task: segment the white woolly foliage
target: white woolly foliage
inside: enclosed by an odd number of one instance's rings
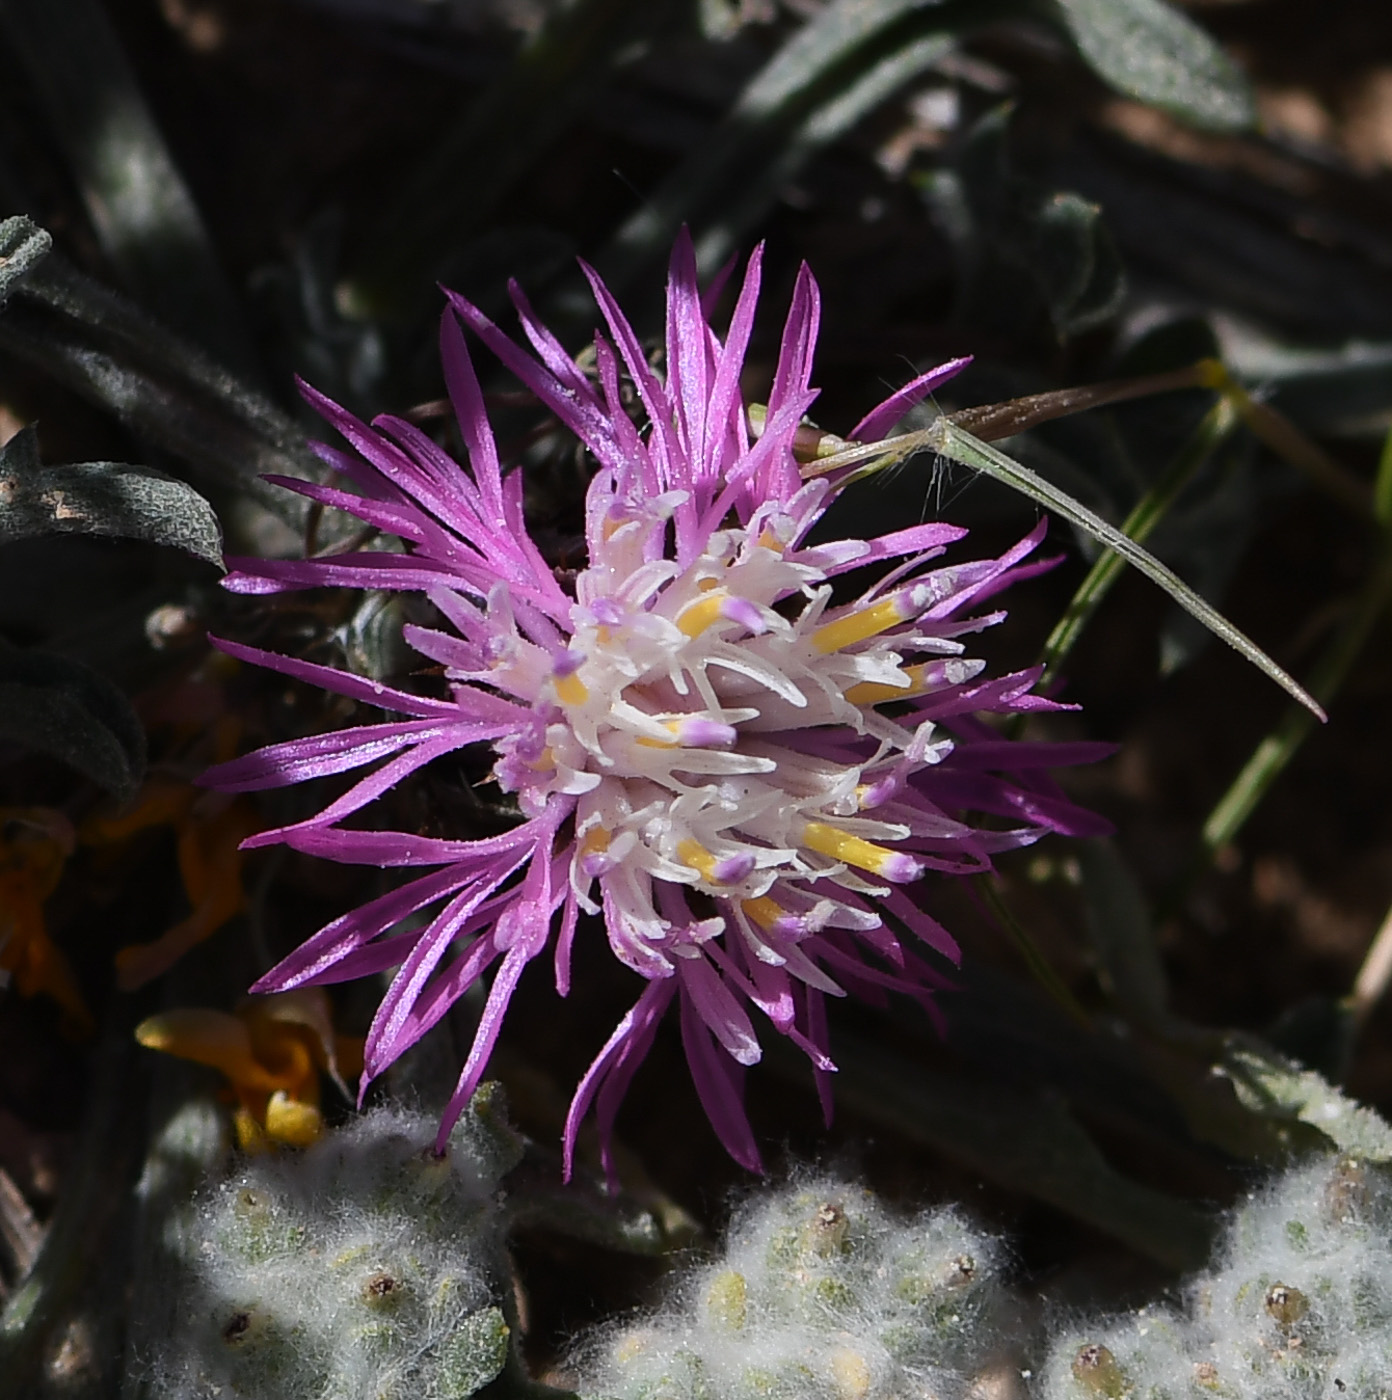
[[[887,1211],[864,1187],[835,1179],[811,1179],[756,1195],[732,1222],[725,1257],[693,1272],[669,1305],[646,1322],[609,1333],[582,1364],[581,1393],[624,1400],[943,1400],[963,1395],[971,1378],[992,1358],[998,1326],[1000,1247],[953,1208],[932,1210],[906,1220]]]
[[[438,1119],[393,1108],[380,1108],[304,1151],[251,1158],[195,1206],[195,1218],[170,1227],[171,1286],[178,1300],[178,1322],[152,1367],[149,1395],[165,1400],[244,1396],[259,1400],[464,1400],[498,1373],[507,1357],[508,1329],[496,1305],[500,1235],[495,1186],[514,1160],[510,1138],[485,1085],[454,1131],[446,1156],[433,1154]]]
[[[1088,1329],[1074,1328],[1056,1337],[1041,1381],[1045,1400],[1328,1400],[1392,1400],[1392,1179],[1385,1170],[1346,1157],[1322,1159],[1300,1166],[1251,1195],[1232,1220],[1216,1266],[1189,1284],[1183,1313],[1146,1308]]]

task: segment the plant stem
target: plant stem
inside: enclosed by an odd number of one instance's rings
[[[994,917],[1016,946],[1036,980],[1054,1001],[1082,1028],[1090,1030],[1092,1022],[1087,1014],[1029,934],[1014,916],[1002,898],[993,875],[981,875],[973,879],[974,887]]]

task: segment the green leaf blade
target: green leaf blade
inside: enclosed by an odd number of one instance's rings
[[[1083,58],[1102,79],[1124,94],[1166,110],[1195,125],[1218,131],[1240,131],[1252,127],[1256,115],[1253,97],[1245,77],[1208,34],[1164,0],[1057,0],[1062,19]]]
[[[176,548],[218,568],[222,569],[222,539],[218,519],[210,504],[189,485],[154,469],[116,462],[96,462],[46,467],[39,466],[33,429],[25,429],[0,452],[0,543],[39,536],[71,533],[122,538]]]
[[[0,651],[0,738],[48,755],[92,780],[123,802],[133,796],[143,776],[146,756],[144,732],[126,696],[107,679],[78,660],[50,653],[7,647]]]
[[[922,444],[952,460],[994,477],[1069,521],[1120,556],[1169,594],[1181,607],[1290,694],[1323,722],[1327,717],[1318,702],[1269,656],[1167,567],[1136,542],[1076,500],[1004,453],[972,436],[946,418],[940,418],[924,432]],[[878,446],[892,450],[892,441]]]
[[[0,308],[25,277],[52,249],[52,236],[26,217],[18,216],[0,221]]]

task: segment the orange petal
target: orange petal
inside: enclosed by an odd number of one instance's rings
[[[322,988],[310,987],[246,998],[236,1011],[251,1027],[253,1042],[259,1049],[261,1035],[274,1032],[275,1028],[297,1027],[308,1033],[307,1040],[316,1065],[329,1073],[347,1097],[349,1092],[343,1082],[337,1060],[337,1038],[333,1031],[330,1000]]]
[[[119,987],[126,991],[135,990],[167,971],[190,949],[209,937],[218,925],[208,926],[207,919],[196,910],[191,916],[168,930],[158,939],[150,943],[129,945],[117,951],[114,959]]]
[[[284,1086],[279,1078],[268,1073],[254,1058],[250,1034],[245,1024],[232,1014],[210,1009],[180,1008],[148,1018],[136,1028],[136,1038],[144,1046],[218,1069],[237,1087],[272,1092]]]
[[[82,824],[79,835],[84,844],[102,845],[122,840],[152,826],[174,824],[182,817],[197,795],[198,790],[190,784],[170,779],[153,779],[146,783],[132,808],[116,816],[92,818]]]

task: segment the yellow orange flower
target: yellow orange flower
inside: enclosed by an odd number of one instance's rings
[[[202,792],[189,783],[172,778],[156,777],[147,782],[134,806],[128,812],[87,822],[81,835],[86,843],[101,845],[122,841],[145,829],[163,824],[175,828],[178,866],[192,912],[152,942],[127,946],[116,954],[118,984],[125,990],[134,990],[168,970],[189,949],[208,938],[246,906],[241,877],[243,857],[239,844],[259,826],[254,811],[246,801]]]
[[[326,1074],[347,1094],[343,1072],[356,1077],[362,1066],[362,1040],[337,1035],[333,1030],[328,999],[322,989],[313,988],[248,998],[231,1013],[205,1008],[179,1008],[146,1019],[135,1031],[141,1045],[217,1069],[229,1080],[229,1097],[235,1102],[234,1127],[239,1147],[248,1152],[263,1151],[277,1145],[304,1147],[321,1137],[325,1124],[319,1108],[321,1077]]]
[[[11,975],[21,996],[47,995],[60,1005],[74,1026],[88,1033],[95,1027],[64,953],[50,940],[43,906],[59,883],[63,867],[75,844],[72,826],[60,812],[44,808],[0,808],[0,969]]]

